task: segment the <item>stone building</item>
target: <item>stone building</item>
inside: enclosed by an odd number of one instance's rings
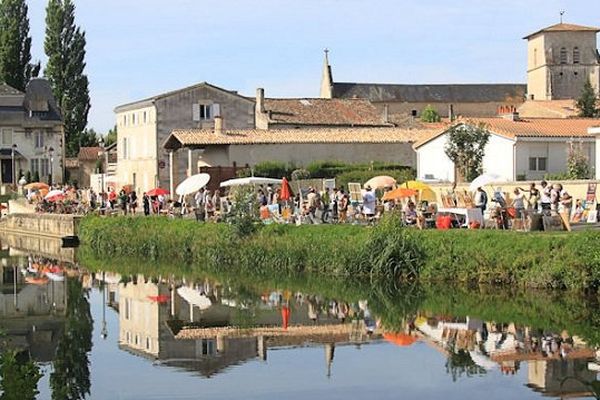
[[[583,86],[588,79],[598,94],[600,87],[600,56],[597,49],[596,35],[600,28],[561,23],[544,28],[525,37],[528,42],[527,91],[529,100],[546,100],[573,99],[579,97]]]
[[[28,83],[25,93],[19,91],[5,84],[0,83],[0,178],[2,183],[17,183],[19,171],[24,174],[29,170],[33,175],[36,171],[42,181],[63,182],[63,146],[64,138],[62,117],[51,90],[49,82],[45,79],[35,78]]]
[[[140,193],[158,186],[169,187],[169,155],[161,146],[173,129],[213,129],[216,117],[224,116],[228,129],[254,129],[254,100],[242,96],[233,91],[223,89],[205,82],[198,84],[116,107],[115,112],[118,131],[118,156],[117,177],[118,185],[131,185]],[[190,166],[186,164],[185,159],[177,160],[176,158],[172,160],[179,174],[185,176]]]

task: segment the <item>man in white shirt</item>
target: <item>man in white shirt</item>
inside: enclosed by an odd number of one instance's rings
[[[551,192],[552,188],[544,179],[542,182],[541,180],[541,185],[542,189],[540,195],[540,200],[541,204],[542,212],[551,210]]]
[[[372,190],[372,189],[369,185],[364,189],[366,190],[363,196],[363,213],[367,219],[371,219],[375,216],[376,201],[376,197]]]

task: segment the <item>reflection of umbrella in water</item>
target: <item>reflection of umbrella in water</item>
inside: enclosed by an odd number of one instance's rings
[[[384,339],[390,342],[399,346],[409,346],[416,342],[417,340],[415,337],[404,333],[392,333],[388,332],[383,335]]]
[[[385,193],[382,198],[384,200],[394,200],[399,199],[416,196],[418,193],[418,191],[414,189],[410,189],[401,187]]]
[[[155,296],[147,296],[147,298],[153,302],[159,303],[160,304],[167,303],[169,300],[169,296],[167,295],[159,295]]]
[[[211,300],[205,295],[194,289],[188,287],[182,286],[177,289],[177,293],[186,301],[192,306],[196,306],[202,310],[208,309],[212,304]]]
[[[372,178],[367,181],[364,185],[365,188],[369,186],[373,189],[380,189],[386,187],[392,187],[396,185],[396,181],[393,177],[389,176],[381,175],[383,176],[377,176]]]
[[[289,306],[285,305],[284,305],[281,310],[282,320],[282,325],[284,330],[287,330],[289,323],[291,312]]]
[[[175,191],[178,196],[184,196],[196,192],[208,184],[210,180],[210,175],[205,173],[201,173],[199,174],[193,175],[187,178],[178,185]]]

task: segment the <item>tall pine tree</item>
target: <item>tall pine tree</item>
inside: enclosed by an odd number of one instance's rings
[[[590,81],[588,79],[583,87],[579,98],[577,99],[576,106],[579,112],[579,117],[591,118],[598,117],[600,109],[598,108],[599,100]]]
[[[84,72],[85,64],[85,33],[75,25],[75,6],[71,0],[49,0],[46,12],[46,36],[44,46],[48,61],[45,71],[46,77],[50,80],[54,95],[63,114],[67,156],[75,156],[78,152],[80,145],[80,137],[86,126],[90,103],[88,84],[88,79]]]
[[[10,86],[23,92],[31,77],[37,76],[40,68],[39,63],[35,64],[31,64],[31,38],[29,35],[29,29],[28,8],[25,0],[0,0],[0,82],[4,82]]]

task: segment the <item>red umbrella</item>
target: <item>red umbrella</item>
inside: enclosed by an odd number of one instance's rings
[[[287,330],[289,323],[290,316],[291,312],[288,306],[286,305],[284,305],[281,310],[282,317],[282,321],[283,329],[286,330]]]
[[[163,303],[167,303],[169,300],[169,295],[158,295],[156,296],[147,296],[151,301],[156,302],[161,304]]]
[[[168,195],[170,192],[168,190],[160,188],[154,188],[147,192],[147,195],[151,197],[163,195]]]
[[[286,177],[283,177],[281,185],[282,185],[281,188],[280,199],[284,201],[290,200],[293,194],[289,183]]]

